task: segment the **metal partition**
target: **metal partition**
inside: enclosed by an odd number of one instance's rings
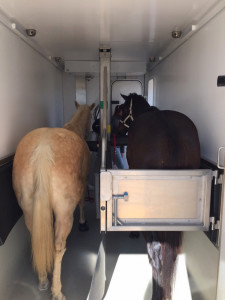
[[[210,218],[209,220],[211,186],[213,174],[213,170],[109,170],[100,172],[100,187],[101,231],[139,231],[159,230],[168,231],[179,230],[183,231],[198,230],[208,230]]]

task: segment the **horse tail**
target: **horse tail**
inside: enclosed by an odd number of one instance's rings
[[[54,240],[53,217],[52,209],[50,201],[51,192],[50,191],[50,173],[51,167],[54,163],[54,155],[52,150],[50,146],[42,142],[35,150],[31,158],[31,164],[33,169],[34,191],[33,214],[33,219],[31,235],[32,250],[33,264],[34,268],[39,274],[43,274],[50,273],[53,267],[54,259]]]
[[[174,271],[176,263],[176,259],[181,250],[182,238],[182,232],[172,232],[166,231],[168,232],[163,232],[159,233],[160,238],[162,246],[162,282],[164,298],[167,299],[171,299],[171,295],[173,279]]]

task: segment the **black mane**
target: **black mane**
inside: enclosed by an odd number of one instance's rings
[[[144,96],[136,94],[137,93],[131,93],[127,96],[125,97],[121,96],[126,100],[124,101],[129,101],[129,104],[131,99],[133,100],[134,105],[137,104],[136,108],[137,112],[139,111],[141,112],[146,111],[151,111],[158,110],[158,108],[154,106],[150,106],[150,105],[146,99],[145,100]]]

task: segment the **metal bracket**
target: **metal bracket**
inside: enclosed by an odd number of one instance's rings
[[[220,165],[220,155],[221,151],[225,149],[225,148],[223,145],[221,148],[220,146],[218,150],[217,161],[217,166],[219,169],[223,169],[224,171],[225,167],[224,165]]]
[[[210,217],[210,226],[211,230],[220,230],[220,220],[218,220],[216,221],[214,216],[212,217]]]
[[[126,192],[123,193],[125,194],[112,195],[114,206],[114,226],[117,226],[118,222],[117,213],[117,200],[120,199],[125,199],[123,200],[128,201],[128,193]]]
[[[214,179],[214,185],[222,184],[222,180],[223,176],[222,174],[219,174],[218,170],[214,170],[212,173],[212,175]]]
[[[210,228],[212,231],[218,229],[219,231],[220,227],[220,220],[216,220],[214,216],[210,217]],[[213,171],[214,185],[217,185],[222,184],[222,180],[223,176],[221,173],[220,176],[218,170],[214,170],[216,171]],[[219,158],[219,155],[218,156]],[[219,163],[219,160],[218,161]]]

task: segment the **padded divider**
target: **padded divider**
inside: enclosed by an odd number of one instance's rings
[[[12,159],[6,163],[2,164],[0,167],[0,245],[2,245],[5,241],[10,232],[22,214],[22,210],[20,208],[18,204],[13,190],[12,183],[12,171],[13,159]]]

